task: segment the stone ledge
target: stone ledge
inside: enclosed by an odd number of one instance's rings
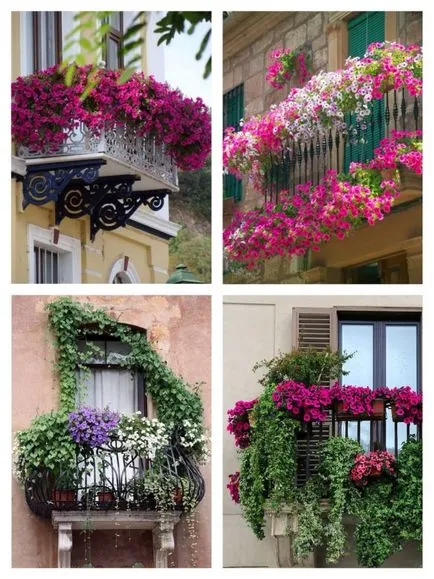
[[[143,530],[149,530],[161,523],[170,523],[174,525],[179,522],[181,513],[148,511],[54,511],[52,513],[52,524],[56,530],[61,524],[72,524],[72,530],[82,530],[85,525],[90,525],[93,530],[106,530],[116,528],[120,529]]]

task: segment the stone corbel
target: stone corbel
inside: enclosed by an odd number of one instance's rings
[[[154,564],[155,568],[168,568],[168,553],[174,550],[175,545],[174,536],[174,522],[162,521],[154,525],[153,532]]]
[[[58,568],[70,568],[71,566],[72,535],[72,523],[59,523],[58,528]]]

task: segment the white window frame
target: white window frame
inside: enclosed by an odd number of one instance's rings
[[[36,225],[29,224],[27,234],[28,274],[28,279],[29,283],[36,283],[36,277],[34,257],[34,249],[35,245],[42,248],[59,253],[59,283],[81,283],[81,240],[59,233],[59,239],[57,244],[53,244],[53,229],[44,229]]]
[[[128,261],[128,266],[127,270],[124,270],[124,256],[115,261],[111,268],[108,280],[108,283],[113,284],[114,279],[117,273],[121,273],[127,278],[129,279],[129,283],[141,283],[140,278],[130,258]]]

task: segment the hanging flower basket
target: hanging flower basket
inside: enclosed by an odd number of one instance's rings
[[[340,401],[336,402],[334,408],[337,420],[340,421],[370,421],[383,420],[385,417],[385,403],[384,399],[374,399],[372,402],[372,412],[368,413],[354,414],[344,409],[344,402]]]

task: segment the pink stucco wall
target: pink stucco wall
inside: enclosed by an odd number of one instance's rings
[[[205,410],[205,424],[209,429],[211,425],[211,299],[206,296],[76,296],[77,300],[105,308],[122,322],[145,328],[155,347],[173,370],[190,383],[203,382],[201,394]],[[54,367],[55,355],[44,309],[45,304],[55,298],[46,296],[14,296],[12,300],[12,342],[13,346],[12,427],[14,431],[27,427],[35,415],[57,407],[58,380]],[[14,480],[12,490],[12,567],[57,567],[57,537],[49,521],[42,520],[32,514],[25,502],[23,492]],[[175,565],[181,567],[190,567],[195,560],[197,567],[209,567],[211,563],[211,469],[208,465],[202,468],[206,486],[206,495],[196,512],[193,535],[191,526],[182,521],[177,527],[176,536],[177,547],[172,560]],[[126,540],[126,545],[131,544],[131,560],[137,561],[138,546],[144,550],[142,561],[147,567],[153,559],[148,537],[137,535]],[[111,556],[105,560],[104,566],[110,567],[127,565],[130,557],[125,557],[116,565],[116,550],[110,550]],[[91,540],[96,554],[107,539],[99,532],[94,532]],[[80,547],[76,545],[72,559],[78,562],[81,558]]]

